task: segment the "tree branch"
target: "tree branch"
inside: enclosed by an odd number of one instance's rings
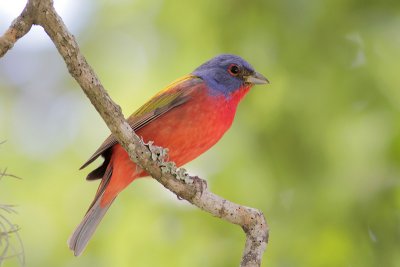
[[[35,1],[28,1],[28,2],[21,14],[13,21],[11,25],[8,29],[4,34],[4,35],[0,37],[0,57],[4,56],[7,51],[11,49],[17,40],[29,32],[34,21],[35,14],[36,9],[34,7]]]
[[[165,162],[167,155],[166,149],[149,144],[145,144],[133,131],[122,115],[121,108],[115,104],[105,90],[96,74],[79,51],[79,47],[74,37],[68,30],[54,8],[52,0],[29,0],[23,12],[12,24],[9,29],[0,40],[0,57],[6,53],[19,38],[28,32],[32,24],[37,24],[41,25],[54,43],[65,62],[70,74],[74,77],[103,119],[115,137],[128,153],[131,159],[164,186],[179,197],[188,201],[203,210],[215,216],[234,224],[240,225],[246,234],[246,242],[241,263],[242,267],[259,266],[268,241],[268,226],[261,211],[233,203],[214,194],[208,190],[205,181],[197,177],[190,177],[183,168],[177,169],[173,162]]]

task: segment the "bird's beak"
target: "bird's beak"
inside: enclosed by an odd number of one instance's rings
[[[257,72],[254,72],[254,73],[244,78],[246,83],[257,84],[268,84],[270,83],[266,77],[265,77],[261,74]]]

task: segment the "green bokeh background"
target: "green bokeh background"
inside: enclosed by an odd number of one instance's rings
[[[71,28],[83,52],[112,97],[128,115],[169,82],[191,71],[201,63],[219,53],[234,53],[242,56],[271,81],[268,87],[255,87],[240,105],[233,127],[214,148],[187,166],[190,173],[206,178],[212,191],[232,201],[261,209],[270,224],[270,240],[261,266],[400,266],[400,1],[299,1],[184,1],[172,0],[76,1],[66,23]],[[91,168],[78,172],[79,166],[86,160],[108,134],[108,129],[67,71],[66,67],[42,29],[36,27],[0,60],[0,140],[8,140],[0,148],[0,167],[24,179],[3,178],[0,184],[0,203],[16,204],[17,215],[8,216],[19,226],[25,249],[27,266],[216,266],[239,266],[245,236],[239,228],[218,220],[180,200],[152,179],[140,179],[122,193],[108,213],[83,255],[76,259],[67,248],[66,240],[85,212],[97,188],[97,183],[83,180]],[[2,33],[12,20],[1,18]],[[20,266],[16,260],[8,260],[2,266]]]

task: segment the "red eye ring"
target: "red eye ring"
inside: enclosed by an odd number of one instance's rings
[[[236,64],[230,64],[228,68],[228,72],[233,76],[238,76],[238,75],[240,72],[240,67]]]

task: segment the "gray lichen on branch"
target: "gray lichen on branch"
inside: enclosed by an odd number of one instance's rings
[[[268,227],[261,211],[251,208],[238,205],[222,198],[210,192],[205,181],[197,177],[189,176],[184,168],[176,168],[175,163],[166,161],[168,157],[166,149],[157,147],[152,144],[144,144],[141,139],[133,131],[122,115],[121,109],[109,96],[97,76],[80,51],[74,37],[68,30],[54,8],[52,0],[29,0],[23,12],[13,23],[8,31],[0,39],[0,56],[4,55],[12,46],[16,40],[28,32],[33,23],[42,26],[53,42],[66,63],[69,73],[73,76],[107,125],[117,140],[129,154],[130,159],[143,169],[164,186],[179,197],[188,201],[194,205],[216,217],[241,226],[246,235],[246,242],[241,263],[241,267],[259,266],[268,241]]]

